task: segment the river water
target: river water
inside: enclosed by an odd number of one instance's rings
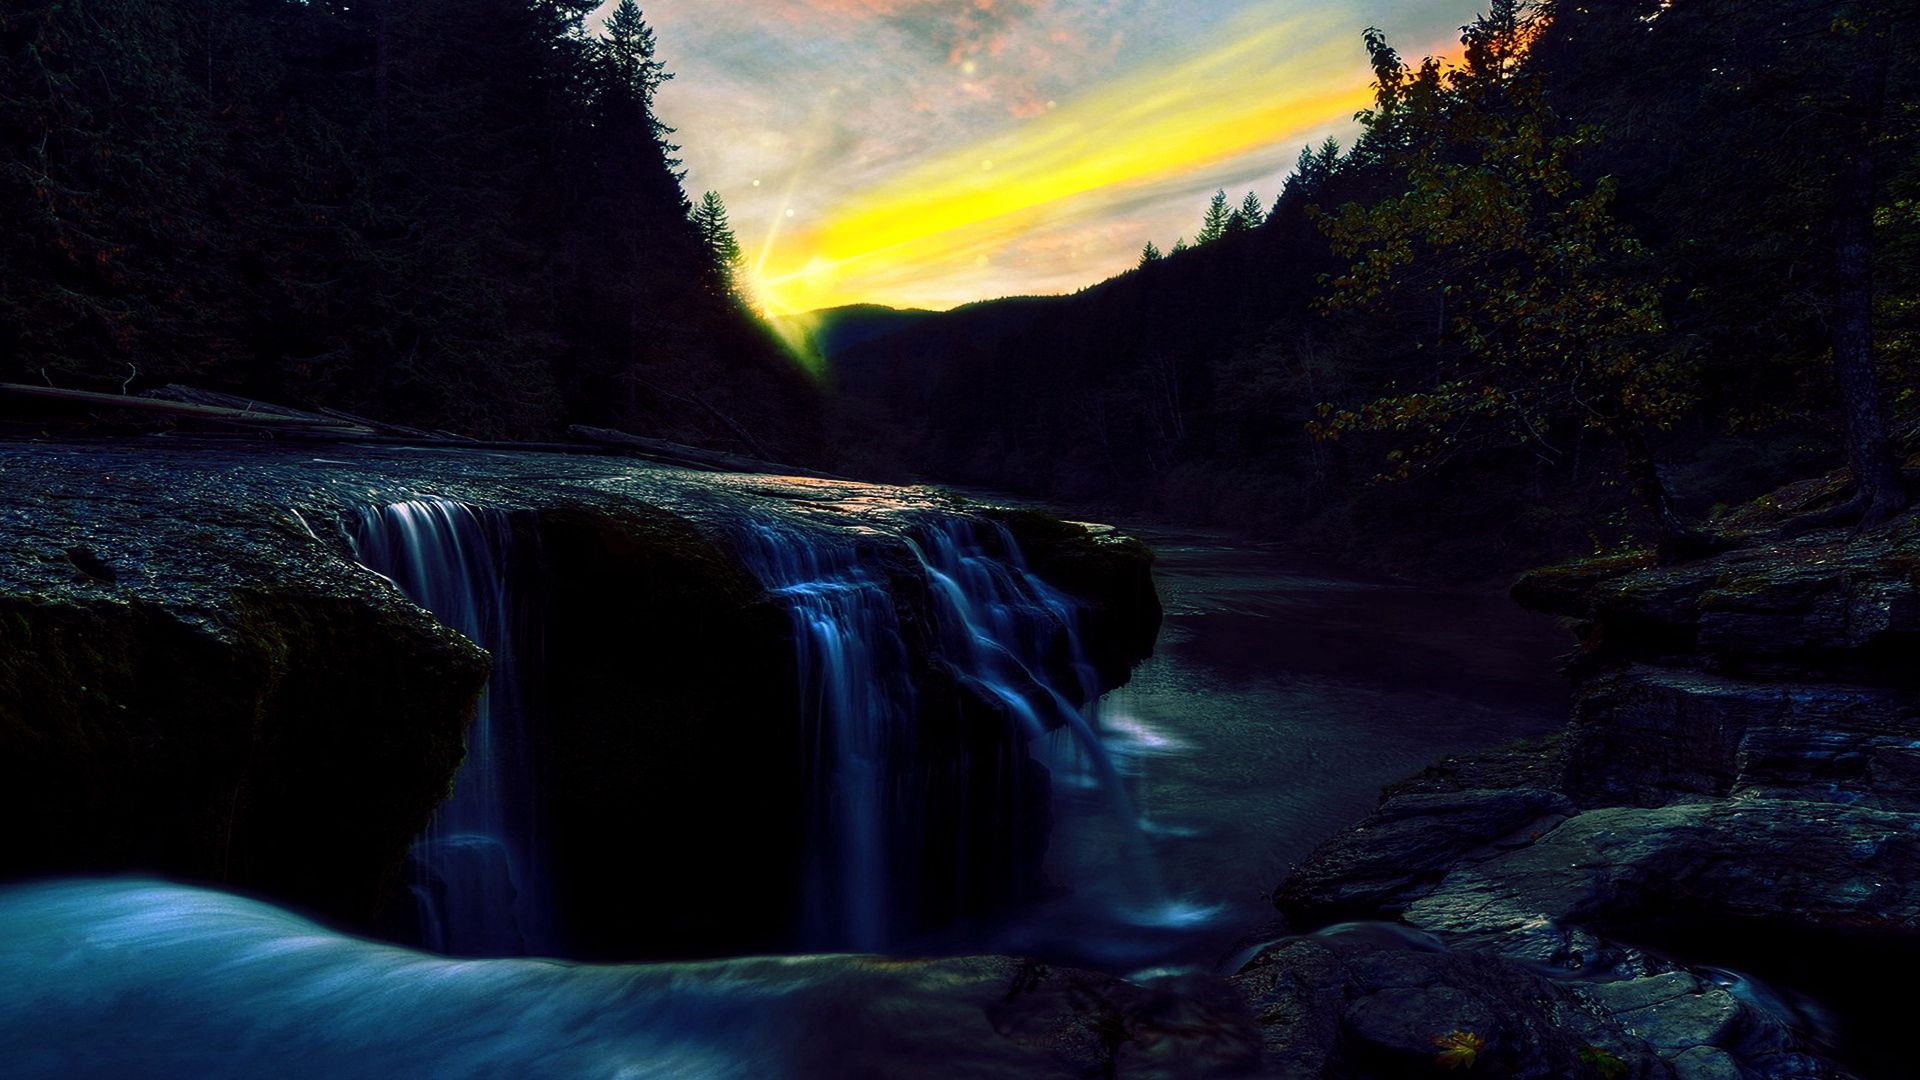
[[[1246,935],[1275,918],[1268,897],[1290,866],[1374,808],[1381,788],[1445,756],[1550,733],[1566,723],[1569,694],[1555,662],[1572,640],[1556,621],[1524,612],[1498,589],[1443,589],[1364,580],[1314,565],[1292,553],[1208,534],[1131,530],[1152,546],[1166,620],[1155,655],[1102,704],[1101,723],[1150,836],[1162,894],[1143,903],[1136,872],[1115,872],[1129,847],[1100,797],[1073,781],[1072,752],[1056,748],[1055,828],[1048,873],[1059,889],[1051,901],[985,933],[985,945],[1118,972],[1167,967],[1213,967]]]
[[[893,953],[1018,953],[1125,974],[1211,969],[1273,915],[1267,897],[1291,864],[1372,809],[1380,787],[1442,756],[1554,730],[1567,706],[1552,660],[1567,638],[1555,623],[1525,615],[1495,591],[1447,591],[1360,580],[1306,566],[1295,556],[1210,536],[1148,532],[1167,618],[1156,655],[1082,723],[1038,738],[1055,788],[1048,897],[1000,920],[890,947]],[[504,1074],[570,1076],[951,1075],[956,1059],[980,1057],[975,1075],[1011,1075],[1022,1042],[997,1037],[983,1026],[1006,984],[1000,968],[918,968],[865,961],[787,959],[713,965],[595,967],[512,959],[455,961],[333,934],[286,912],[224,894],[125,880],[15,885],[0,892],[0,968],[33,974],[0,989],[0,1073],[23,1076],[347,1076]],[[996,639],[984,613],[964,623],[987,644]],[[929,554],[929,565],[963,575],[965,560]],[[1002,596],[992,614],[1004,622],[1019,605]]]

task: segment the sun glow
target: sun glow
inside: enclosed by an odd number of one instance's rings
[[[954,149],[854,194],[816,215],[773,222],[756,267],[756,294],[774,315],[859,301],[942,308],[979,297],[998,262],[1021,257],[1016,244],[1041,230],[1067,227],[1102,216],[1117,204],[1171,194],[1258,154],[1278,174],[1284,157],[1308,135],[1346,121],[1371,98],[1363,54],[1349,35],[1299,19],[1243,23],[1225,44],[1151,70],[1120,76],[986,140]],[[1086,268],[1088,282],[1126,267],[1123,263]]]

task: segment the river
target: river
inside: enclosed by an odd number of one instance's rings
[[[1050,876],[1059,890],[1052,900],[986,933],[981,945],[1124,973],[1159,967],[1214,967],[1247,935],[1276,918],[1268,897],[1290,866],[1374,808],[1381,788],[1445,756],[1546,734],[1565,725],[1569,697],[1555,661],[1572,639],[1554,620],[1524,612],[1498,589],[1437,588],[1361,579],[1280,549],[1203,533],[1129,529],[1155,548],[1155,578],[1167,616],[1155,655],[1102,703],[1101,724],[1141,816],[1155,867],[1117,866],[1132,850],[1104,800],[1073,782],[1072,753],[1059,745]],[[1158,896],[1141,888],[1143,873],[1158,876]]]

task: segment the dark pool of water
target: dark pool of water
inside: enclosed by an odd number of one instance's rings
[[[1160,557],[1155,571],[1167,618],[1155,656],[1103,704],[1103,723],[1145,828],[1152,865],[1098,795],[1076,785],[1070,751],[1060,749],[1050,874],[1062,893],[988,936],[991,947],[1124,972],[1160,966],[1214,966],[1244,934],[1275,918],[1268,897],[1290,866],[1374,808],[1381,788],[1444,756],[1549,733],[1565,723],[1569,698],[1555,660],[1573,644],[1557,621],[1525,613],[1498,589],[1437,589],[1359,580],[1308,565],[1295,555],[1211,535],[1141,532]]]

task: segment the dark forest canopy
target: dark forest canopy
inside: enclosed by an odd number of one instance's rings
[[[1294,534],[1405,569],[1470,574],[1663,531],[1645,509],[1668,491],[1689,528],[1728,503],[1848,459],[1859,395],[1838,392],[1851,356],[1897,435],[1912,426],[1920,261],[1920,22],[1901,4],[1847,0],[1682,0],[1585,4],[1501,2],[1466,30],[1459,64],[1405,63],[1383,38],[1369,34],[1381,97],[1353,148],[1310,147],[1264,224],[1233,231],[1224,191],[1196,219],[1204,244],[1145,252],[1140,268],[1071,298],[977,305],[841,351],[833,360],[855,456],[952,479]],[[1887,468],[1892,465],[1885,441],[1865,458]]]
[[[812,456],[818,443],[816,391],[734,298],[729,276],[697,229],[651,95],[667,74],[637,6],[622,3],[603,28],[582,25],[592,0],[29,0],[0,17],[0,379],[106,391],[173,381],[481,435],[541,435],[580,421],[758,453]]]
[[[637,5],[588,27],[589,0],[45,0],[7,6],[0,25],[0,379],[112,392],[174,382],[479,435],[540,436],[580,422],[766,456],[820,460],[830,421],[842,470],[1009,488],[1066,500],[1115,503],[1310,540],[1403,569],[1464,574],[1710,525],[1717,506],[1850,459],[1863,479],[1854,513],[1870,518],[1905,500],[1891,452],[1915,421],[1920,319],[1920,27],[1893,0],[1499,0],[1467,30],[1458,64],[1407,62],[1378,34],[1367,35],[1380,93],[1355,144],[1308,147],[1275,203],[1218,191],[1185,238],[1145,243],[1140,268],[1069,298],[1004,300],[937,315],[860,308],[783,327],[832,360],[833,408],[747,307],[737,245],[718,195],[689,201],[652,94],[669,75]]]

